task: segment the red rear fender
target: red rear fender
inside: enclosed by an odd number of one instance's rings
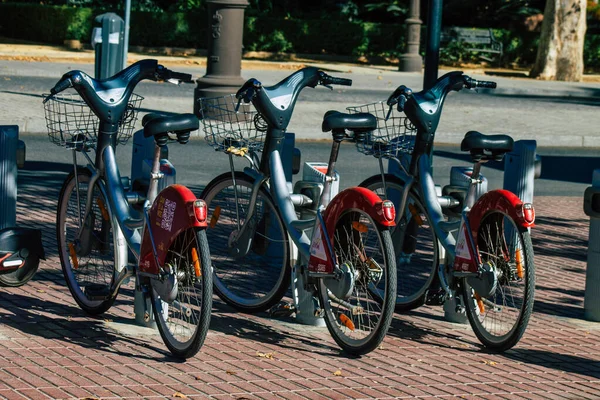
[[[185,186],[174,184],[161,191],[155,200],[149,212],[149,220],[147,228],[151,229],[160,265],[164,264],[168,250],[179,234],[189,228],[196,227],[203,228],[207,226],[205,218],[207,213],[196,212],[197,201],[201,201]],[[143,237],[139,267],[140,271],[151,273],[158,273],[159,269],[155,261],[148,229],[146,229]],[[198,220],[197,215],[203,216],[204,220]]]

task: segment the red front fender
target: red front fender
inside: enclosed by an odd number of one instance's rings
[[[513,219],[517,225],[527,228],[534,226],[535,213],[533,207],[527,208],[531,205],[526,205],[526,213],[524,216],[524,204],[516,195],[509,191],[505,190],[492,190],[480,197],[469,213],[469,222],[474,239],[476,237],[482,220],[488,212],[495,210],[505,213]]]
[[[207,226],[204,214],[204,220],[198,220],[195,213],[194,204],[197,198],[187,187],[176,184],[168,187],[161,191],[155,200],[150,210],[148,224],[145,230],[140,252],[139,270],[143,272],[153,273],[155,274],[159,272],[159,267],[156,263],[148,230],[151,230],[156,247],[158,262],[163,265],[167,256],[167,252],[170,247],[179,234],[189,228],[194,227],[204,228]]]

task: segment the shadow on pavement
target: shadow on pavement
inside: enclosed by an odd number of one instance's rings
[[[543,350],[533,349],[525,349],[519,348],[503,353],[504,357],[526,364],[533,364],[561,371],[583,375],[596,379],[600,379],[600,370],[597,360],[581,357],[577,355],[567,354],[563,354]]]
[[[44,299],[22,295],[15,292],[2,291],[0,295],[0,301],[3,305],[3,309],[0,313],[0,319],[1,323],[25,334],[40,337],[46,339],[52,339],[87,348],[104,351],[111,354],[141,359],[173,361],[180,361],[170,356],[166,349],[154,348],[146,341],[113,333],[110,329],[106,328],[104,320],[109,314],[93,317],[89,316],[77,307]],[[130,353],[122,350],[125,346],[151,348],[162,355],[158,358],[138,353]],[[39,276],[33,279],[39,280]]]

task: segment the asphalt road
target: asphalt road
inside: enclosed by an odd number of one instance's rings
[[[542,157],[542,178],[535,181],[535,196],[573,196],[582,197],[585,189],[590,184],[593,170],[600,167],[600,159],[597,155],[599,151],[592,149],[570,149],[542,148],[537,151]],[[229,169],[228,158],[224,153],[214,151],[203,139],[195,138],[186,145],[173,144],[169,145],[169,157],[176,169],[177,182],[191,187],[198,194],[211,179]],[[65,176],[72,168],[72,157],[71,152],[50,143],[44,135],[20,135],[27,145],[27,161],[25,169],[20,171],[19,185],[60,186]],[[340,175],[340,188],[356,185],[379,171],[378,164],[375,158],[358,153],[353,144],[344,144],[341,149],[337,164],[337,169]],[[434,155],[434,178],[437,184],[446,185],[449,181],[449,171],[451,166],[470,166],[468,155],[459,151],[457,146],[437,146]],[[315,142],[301,142],[296,143],[302,154],[302,161],[328,161],[331,143],[329,141]],[[503,183],[503,163],[490,163],[481,170],[489,180],[488,189],[501,188]],[[127,145],[118,147],[117,157],[121,174],[127,177],[131,172],[131,140]],[[237,160],[238,166],[243,167],[245,162]],[[84,165],[84,159],[80,155],[79,163]]]

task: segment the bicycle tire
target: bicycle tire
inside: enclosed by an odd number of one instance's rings
[[[234,252],[241,249],[232,246],[232,239],[238,230],[233,182],[231,173],[227,172],[213,179],[206,187],[200,197],[207,203],[209,227],[207,231],[214,274],[213,275],[214,290],[223,301],[240,311],[248,313],[254,313],[267,310],[282,299],[289,287],[291,270],[290,259],[290,246],[287,232],[280,214],[267,190],[263,186],[259,190],[252,222],[255,231],[250,230],[251,244],[245,255],[238,255]],[[255,180],[241,172],[235,172],[238,204],[240,208],[240,224],[246,223],[245,218]]]
[[[102,314],[111,307],[117,296],[116,294],[103,299],[91,299],[88,293],[93,287],[97,293],[99,289],[107,289],[111,287],[115,277],[115,264],[122,262],[119,258],[119,252],[114,251],[117,246],[117,233],[114,228],[115,222],[107,208],[109,203],[97,184],[93,191],[92,209],[87,221],[93,228],[88,238],[87,249],[78,254],[79,250],[75,250],[75,235],[79,228],[80,223],[77,211],[77,195],[75,189],[75,175],[73,171],[66,177],[60,192],[57,213],[56,229],[59,254],[63,274],[71,294],[81,309],[92,315]],[[87,189],[91,174],[89,170],[81,168],[78,172],[79,188],[79,209],[82,215],[86,207]]]
[[[509,216],[497,210],[491,210],[484,217],[477,233],[477,247],[482,263],[492,262],[499,276],[497,289],[491,295],[484,299],[479,298],[468,284],[466,279],[462,280],[463,295],[467,316],[477,338],[489,349],[500,352],[508,350],[518,343],[526,329],[534,305],[535,269],[533,258],[533,249],[530,236],[527,229],[521,227]],[[506,314],[514,316],[514,322],[507,322],[503,319]],[[498,335],[490,330],[504,328]],[[515,296],[518,292],[522,292],[522,299]],[[504,288],[510,288],[509,292]]]
[[[366,212],[352,208],[341,215],[335,225],[333,246],[338,265],[351,274],[353,282],[349,289],[345,282],[327,278],[320,278],[318,286],[319,299],[324,312],[324,318],[329,331],[336,342],[345,352],[354,355],[363,355],[375,349],[385,337],[393,317],[396,294],[397,278],[392,242],[389,230],[378,225]],[[347,294],[342,298],[332,293],[339,292],[340,285]],[[337,283],[338,289],[334,289]]]
[[[34,254],[30,254],[26,259],[24,265],[18,269],[14,271],[0,275],[0,286],[7,287],[19,287],[25,284],[33,278],[38,269],[40,260],[38,256]]]
[[[438,242],[433,228],[418,194],[413,189],[408,194],[406,211],[401,212],[397,209],[404,182],[394,175],[386,174],[384,179],[388,193],[384,193],[383,182],[380,175],[375,175],[365,180],[359,185],[373,191],[381,197],[392,200],[396,207],[396,226],[389,228],[394,246],[398,276],[402,278],[398,280],[396,304],[395,308],[396,312],[406,312],[419,307],[424,304],[427,291],[436,277],[438,261]]]
[[[171,304],[164,303],[155,290],[150,290],[151,294],[155,320],[163,341],[169,350],[175,357],[186,359],[196,355],[204,343],[209,328],[212,303],[212,275],[209,248],[205,230],[198,228],[189,228],[178,235],[169,250],[165,263],[176,269],[177,283],[177,299]],[[198,297],[197,290],[201,291]],[[151,285],[155,281],[151,279]]]

